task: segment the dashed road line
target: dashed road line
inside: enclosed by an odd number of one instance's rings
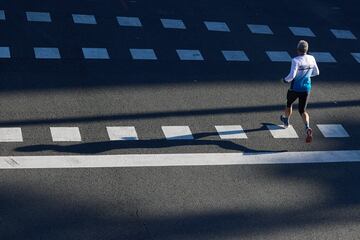
[[[63,142],[82,141],[82,139],[79,127],[50,127],[50,131],[51,137],[54,142]],[[125,141],[136,140],[140,140],[135,126],[107,126],[106,129],[108,136],[111,141],[121,140]],[[161,126],[165,139],[170,140],[196,140],[193,135],[189,126]],[[245,128],[244,130],[241,125],[214,125],[220,139],[248,139]],[[317,124],[317,126],[324,138],[349,138],[350,135],[342,124]],[[267,124],[266,127],[275,139],[284,139],[299,138],[297,132],[292,125],[285,129],[283,125]],[[22,129],[14,127],[15,128],[0,128],[0,142],[23,142]]]

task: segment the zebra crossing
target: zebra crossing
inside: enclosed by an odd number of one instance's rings
[[[106,129],[109,141],[135,141],[142,140],[139,136],[135,127],[133,126],[107,126]],[[79,127],[50,127],[50,133],[53,142],[82,142],[81,130]],[[217,125],[213,127],[221,140],[248,140],[247,131],[240,125]],[[196,138],[192,132],[190,126],[162,126],[161,129],[163,133],[163,138],[170,141],[177,140],[189,140],[196,141]],[[299,138],[299,135],[296,129],[292,125],[285,129],[283,125],[267,124],[266,127],[274,139],[292,139]],[[340,124],[316,124],[317,127],[325,138],[347,138],[351,137],[345,128]],[[24,140],[21,128],[15,127],[11,128],[0,128],[0,143],[11,142],[23,142]]]
[[[53,47],[34,47],[33,50],[35,59],[52,60],[60,60],[62,57],[59,48]],[[109,60],[111,57],[107,48],[81,48],[84,59],[93,60]],[[149,61],[159,60],[155,50],[150,48],[146,49],[130,48],[129,53],[133,60],[140,60]],[[200,50],[196,49],[177,49],[176,52],[180,61],[204,61],[206,60]],[[224,60],[230,62],[249,62],[251,61],[245,51],[241,50],[221,50]],[[265,51],[266,54],[271,62],[291,62],[291,55],[286,51]],[[319,63],[336,63],[338,62],[330,52],[311,52],[311,53]],[[0,58],[5,59],[11,59],[11,47],[0,47]],[[360,63],[360,53],[351,53],[351,55],[357,63]]]
[[[239,23],[239,29],[231,29],[228,23],[217,21],[207,20],[203,22],[204,28],[211,32],[221,32],[225,34],[233,31],[237,31],[242,28],[247,29],[251,34],[260,35],[276,35],[276,33],[269,25],[263,24],[245,24]],[[116,53],[113,53],[109,46],[105,46],[89,47],[85,46],[78,50],[82,52],[83,59],[92,60],[107,60],[117,58]],[[66,49],[62,49],[58,46],[33,46],[34,59],[53,61],[63,59],[62,52],[69,51]],[[161,61],[163,57],[156,53],[161,49],[149,48],[128,48],[128,56],[135,61]],[[249,62],[257,60],[250,58],[245,49],[219,49],[223,56],[223,60],[227,62]],[[172,51],[176,52],[179,61],[204,61],[211,60],[202,53],[203,49],[175,49]],[[139,17],[133,16],[116,16],[116,22],[122,28],[145,28],[149,25],[144,25]],[[25,11],[26,19],[29,23],[53,23],[51,12],[45,12]],[[270,62],[278,63],[291,61],[291,54],[285,50],[277,50],[268,49],[264,53],[268,58]],[[183,19],[160,18],[159,21],[164,29],[188,30],[186,23]],[[332,28],[327,31],[332,35],[334,39],[353,41],[358,39],[356,34],[348,29]],[[81,14],[74,13],[70,15],[74,24],[85,25],[97,25],[98,23],[96,16],[92,14]],[[295,36],[300,37],[309,37],[313,38],[320,37],[308,26],[287,26],[288,30]],[[339,62],[335,55],[329,51],[315,51],[310,53],[321,63],[337,63]],[[0,59],[10,59],[14,57],[12,53],[16,46],[8,45],[0,46]],[[355,63],[359,63],[360,50],[348,53]],[[0,10],[0,20],[7,21],[5,10]]]
[[[28,22],[45,22],[50,23],[52,22],[51,13],[49,12],[32,12],[28,11],[30,12],[26,12],[26,17]],[[144,27],[139,17],[131,16],[117,16],[116,18],[119,25],[123,27]],[[231,32],[231,30],[226,22],[212,21],[208,20],[202,22],[208,31]],[[168,29],[179,29],[186,30],[187,28],[183,19],[168,19],[160,18],[163,28]],[[96,25],[97,23],[95,15],[89,14],[71,14],[74,24],[89,24]],[[247,24],[249,31],[254,34],[258,34],[273,35],[275,34],[271,28],[271,27],[265,24]],[[350,30],[346,29],[329,29],[335,38],[339,39],[358,40],[354,33]],[[289,29],[294,36],[315,37],[316,36],[310,27],[290,26]],[[5,10],[0,10],[0,20],[6,20]]]

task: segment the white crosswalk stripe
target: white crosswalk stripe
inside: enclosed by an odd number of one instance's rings
[[[246,139],[248,138],[245,132],[242,127],[243,126],[237,125],[225,125],[221,126],[215,126],[216,129],[221,139]]]
[[[292,59],[288,52],[284,51],[266,51],[266,53],[271,61],[274,62],[291,62],[291,58]]]
[[[330,63],[335,63],[337,62],[335,58],[333,57],[331,53],[327,52],[310,52],[310,54],[314,56],[317,62]]]
[[[27,20],[30,22],[52,22],[51,17],[49,12],[26,12]]]
[[[198,50],[191,50],[179,49],[177,50],[176,50],[178,55],[180,59],[180,60],[187,61],[203,61],[204,59],[200,51]]]
[[[139,18],[137,17],[124,17],[121,16],[117,17],[118,24],[121,26],[134,27],[142,27],[142,24]]]
[[[187,126],[162,126],[162,130],[167,140],[192,140],[194,139],[191,132],[190,128]]]
[[[10,48],[8,47],[0,47],[0,58],[11,58]]]
[[[298,136],[294,128],[290,124],[290,126],[286,128],[282,125],[266,125],[266,126],[269,130],[274,138],[278,139],[283,138],[287,139],[288,138],[298,138]]]
[[[106,48],[82,48],[83,54],[85,59],[110,59],[108,52]]]
[[[56,142],[79,142],[81,141],[81,137],[79,128],[77,127],[50,127],[50,129],[53,141]]]
[[[90,15],[76,14],[72,14],[73,19],[74,23],[79,24],[89,24],[93,25],[98,23],[97,22],[96,19],[94,15]]]
[[[133,59],[136,60],[157,60],[157,57],[153,49],[130,49],[130,53],[131,53]]]
[[[360,63],[360,53],[351,53],[351,54],[355,60],[359,63]]]
[[[355,40],[357,39],[354,34],[350,31],[348,30],[332,29],[330,30],[336,38],[341,39],[346,39]]]
[[[6,20],[6,15],[4,10],[0,10],[0,20]]]
[[[307,27],[289,27],[289,28],[294,35],[297,36],[311,37],[315,37],[315,35],[311,29]]]
[[[205,21],[204,23],[208,30],[211,31],[229,32],[230,32],[230,30],[226,23],[224,22],[219,22]]]
[[[249,24],[247,25],[251,32],[255,34],[264,34],[271,35],[275,34],[273,32],[268,25]]]
[[[175,29],[186,29],[186,27],[183,21],[179,19],[161,19],[162,24],[164,28]]]
[[[326,138],[346,138],[350,137],[350,136],[345,129],[341,124],[318,124],[317,126],[324,136]]]
[[[0,142],[23,142],[23,139],[22,132],[21,128],[0,128]]]
[[[106,127],[107,129],[108,135],[110,140],[113,141],[125,140],[129,141],[134,140],[139,140],[135,127],[116,126],[114,127]]]
[[[60,53],[58,48],[45,48],[41,47],[41,48],[36,47],[34,48],[35,58],[38,59],[59,59],[61,58]]]
[[[223,50],[222,53],[226,61],[250,61],[248,57],[244,51],[237,51]]]

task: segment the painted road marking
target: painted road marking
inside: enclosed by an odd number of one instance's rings
[[[187,61],[191,60],[196,61],[203,61],[204,59],[200,51],[198,50],[190,50],[178,49],[176,51],[180,59],[180,60]]]
[[[114,168],[137,167],[164,167],[187,166],[218,166],[241,165],[298,164],[316,164],[339,163],[347,163],[360,162],[360,150],[349,150],[347,151],[318,151],[296,152],[268,153],[209,153],[187,154],[168,154],[108,155],[91,155],[83,156],[79,155],[61,156],[8,156],[0,157],[0,169],[43,169],[66,168]]]
[[[285,129],[283,125],[266,125],[266,126],[269,130],[274,138],[278,139],[283,138],[298,138],[298,136],[294,128],[290,124],[290,126],[286,128]]]
[[[358,63],[360,63],[360,53],[351,53],[351,54]]]
[[[235,51],[223,50],[222,53],[226,61],[249,61],[249,59],[244,51]]]
[[[27,20],[27,21],[38,22],[52,22],[51,17],[49,12],[26,12]]]
[[[0,128],[0,142],[23,142],[23,139],[22,132],[21,128]]]
[[[267,25],[266,25],[249,24],[247,25],[251,32],[255,34],[264,34],[273,35],[273,33],[269,26]]]
[[[331,63],[335,63],[337,62],[335,58],[333,57],[331,53],[327,52],[311,52],[310,54],[314,56],[317,62]]]
[[[157,60],[157,57],[153,49],[129,49],[133,59],[136,60]]]
[[[224,22],[216,22],[208,21],[204,21],[204,23],[209,31],[217,31],[226,32],[230,32],[230,30],[226,23]]]
[[[283,51],[266,51],[266,53],[272,62],[291,62],[291,56],[287,53],[289,52]]]
[[[6,20],[5,10],[4,12],[4,10],[0,10],[0,20]]]
[[[241,125],[224,125],[222,126],[215,126],[216,129],[221,139],[246,139],[248,138]]]
[[[348,39],[355,40],[357,39],[354,34],[350,31],[348,30],[332,29],[330,30],[336,38],[341,39]]]
[[[82,48],[83,54],[85,59],[110,59],[108,52],[106,48]]]
[[[96,19],[94,15],[88,15],[76,14],[72,14],[72,16],[74,23],[79,24],[93,24],[91,25],[97,24],[97,23]]]
[[[138,27],[142,27],[142,25],[140,19],[136,17],[123,17],[119,16],[121,17],[117,17],[118,24],[121,26]]]
[[[177,29],[186,29],[186,27],[183,21],[179,19],[161,19],[162,24],[164,28]]]
[[[162,126],[162,130],[167,140],[192,140],[194,139],[191,132],[190,128],[187,126]]]
[[[122,140],[122,141],[126,140],[127,141],[138,140],[138,136],[135,127],[127,127],[121,126],[123,127],[106,127],[110,141],[117,141]]]
[[[0,47],[0,58],[11,58],[10,49],[9,47]]]
[[[35,47],[34,50],[36,60],[37,59],[60,59],[61,57],[58,48],[39,48]]]
[[[50,129],[53,141],[56,142],[77,142],[81,141],[81,137],[80,132],[78,127],[50,127]]]
[[[314,37],[315,37],[315,35],[311,29],[307,27],[289,27],[289,28],[293,34],[293,35],[297,36]]]
[[[326,138],[346,138],[350,137],[350,136],[345,129],[341,124],[318,124],[317,126],[324,136]]]

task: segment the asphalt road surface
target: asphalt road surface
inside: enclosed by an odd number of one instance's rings
[[[222,166],[221,161],[203,166],[169,166],[105,168],[80,168],[64,169],[48,169],[54,156],[109,156],[134,154],[155,156],[166,154],[178,155],[186,161],[196,154],[244,154],[296,154],[321,152],[326,160],[327,154],[342,151],[354,151],[355,157],[360,147],[360,56],[359,3],[355,1],[304,1],[300,4],[292,1],[199,1],[92,0],[36,2],[32,1],[1,1],[0,6],[0,111],[0,202],[0,239],[360,239],[360,197],[358,189],[360,178],[358,161],[309,164],[259,164]],[[316,57],[321,75],[313,79],[313,89],[308,107],[315,140],[310,144],[305,144],[304,126],[296,110],[291,120],[292,128],[283,130],[278,119],[284,106],[287,87],[278,80],[288,74],[291,59],[296,55],[296,44],[301,39],[309,40],[311,53]],[[18,169],[20,156],[44,159],[49,155],[49,162],[37,169]]]

